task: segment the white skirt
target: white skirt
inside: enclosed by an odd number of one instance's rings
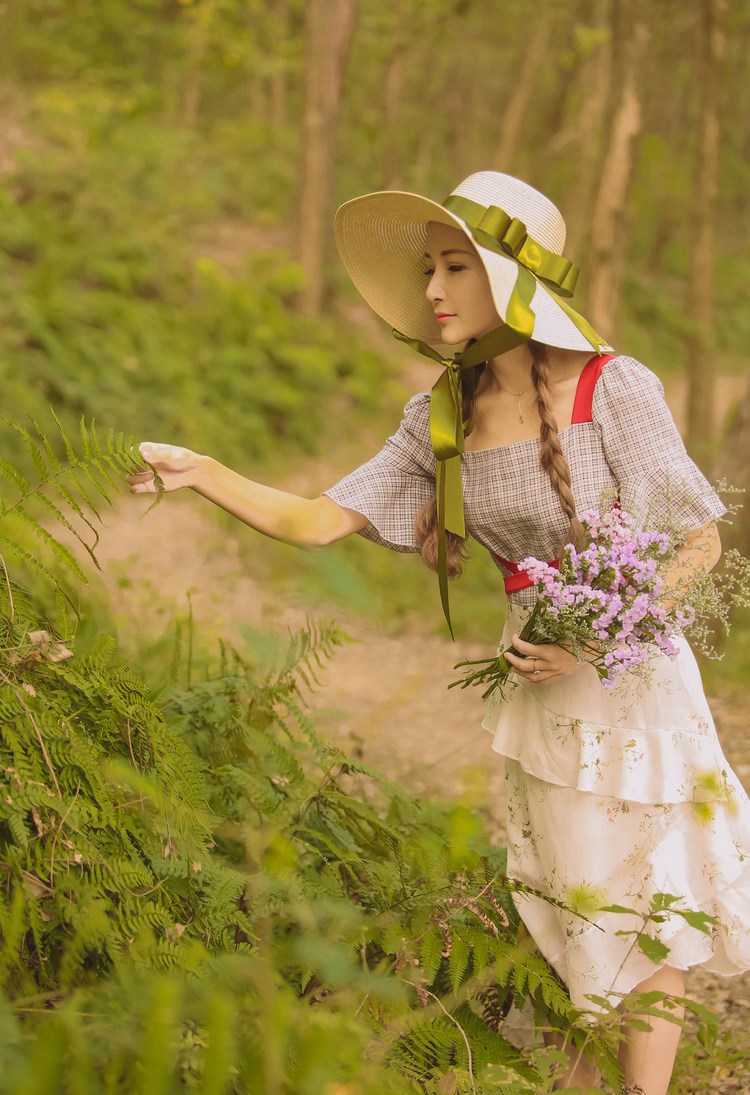
[[[492,749],[506,757],[506,797],[509,875],[568,907],[564,909],[537,896],[515,895],[517,909],[538,947],[565,982],[575,1005],[596,1010],[587,994],[606,996],[614,1003],[664,964],[683,969],[698,965],[728,976],[750,968],[750,801],[721,751],[694,657],[686,641],[679,640],[680,654],[673,660],[655,653],[647,682],[626,672],[613,690],[606,690],[590,665],[556,682],[531,685],[513,675],[505,699],[491,697],[482,726],[494,734]],[[718,921],[706,935],[673,911],[660,922],[643,923],[655,894],[676,896],[675,908],[708,913]],[[634,942],[636,930],[658,939],[669,948],[668,956],[656,963]],[[530,609],[510,606],[501,648],[509,647],[512,633],[520,631]],[[638,915],[600,911],[611,904],[637,910]]]

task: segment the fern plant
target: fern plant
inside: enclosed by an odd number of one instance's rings
[[[33,419],[30,428],[16,422],[7,423],[19,436],[36,472],[36,480],[32,480],[10,461],[0,458],[0,475],[15,496],[0,498],[0,552],[16,558],[27,568],[52,585],[58,585],[58,574],[49,562],[23,544],[15,532],[21,526],[42,544],[51,560],[60,565],[78,581],[86,583],[86,574],[72,551],[48,527],[50,522],[65,530],[88,554],[93,564],[98,566],[95,551],[99,538],[96,522],[101,520],[100,509],[102,505],[111,505],[123,476],[144,469],[144,463],[133,440],[110,428],[103,439],[94,425],[80,421],[78,448],[56,414],[51,411],[66,456],[57,455],[56,445]]]

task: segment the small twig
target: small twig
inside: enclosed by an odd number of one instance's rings
[[[477,1095],[474,1079],[473,1066],[473,1059],[469,1039],[460,1024],[450,1012],[445,1007],[439,997],[423,986],[423,990],[427,996],[431,997],[435,1001],[446,1016],[458,1029],[465,1043],[467,1051],[469,1076],[473,1095]]]
[[[27,715],[34,729],[38,741],[40,745],[45,762],[50,773],[57,792],[58,796],[62,798],[62,793],[53,767],[46,748],[41,732],[31,711],[18,690],[4,672],[0,669],[0,675],[5,683],[12,688],[17,698]]]
[[[75,803],[80,792],[80,783],[76,787],[75,793],[63,816],[61,817],[54,835],[50,850],[50,886],[53,882],[54,878],[55,848],[59,836],[62,831],[65,822]]]
[[[6,564],[3,556],[0,553],[0,561],[3,570],[8,591],[10,611],[10,623],[13,624],[14,618],[14,603],[11,584]]]

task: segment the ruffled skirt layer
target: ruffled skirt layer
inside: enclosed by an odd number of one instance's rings
[[[625,673],[614,690],[606,690],[590,665],[557,682],[532,685],[520,680],[501,699],[491,699],[482,725],[493,734],[493,749],[506,757],[506,794],[509,857],[508,873],[553,900],[518,894],[516,907],[539,948],[567,984],[574,1004],[591,1009],[590,993],[617,999],[666,964],[684,969],[698,965],[728,976],[750,968],[750,801],[721,751],[695,660],[687,643],[681,640],[679,656],[674,660],[655,654],[646,681]],[[658,939],[670,950],[655,963],[635,941],[636,931]],[[528,610],[513,607],[503,637],[503,648],[522,626]],[[659,922],[646,919],[660,893],[677,899]],[[705,933],[676,911],[705,912],[717,920]],[[611,904],[633,909],[635,913],[603,912]]]

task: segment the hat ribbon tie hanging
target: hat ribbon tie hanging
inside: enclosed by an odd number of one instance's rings
[[[462,375],[463,371],[504,353],[528,340],[533,333],[534,317],[530,304],[536,290],[534,279],[520,266],[518,276],[509,301],[505,323],[470,343],[450,359],[443,358],[437,350],[420,340],[409,338],[394,329],[393,336],[423,355],[443,365],[444,370],[431,390],[430,417],[430,438],[436,461],[436,490],[438,533],[438,573],[441,602],[450,633],[454,638],[449,605],[446,547],[446,530],[463,538],[466,534],[463,506],[460,457],[464,450],[465,430],[469,424],[463,422],[462,399]]]

